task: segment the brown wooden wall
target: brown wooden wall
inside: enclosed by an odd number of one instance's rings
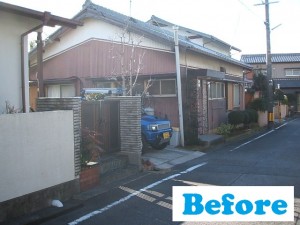
[[[120,74],[121,63],[120,60],[119,53],[122,46],[98,40],[91,40],[87,42],[49,59],[45,59],[43,71],[44,71],[44,80],[51,79],[55,79],[75,77],[84,78],[93,78],[110,77],[114,75]],[[176,70],[174,53],[160,51],[149,49],[136,48],[134,57],[137,64],[138,56],[145,54],[141,63],[142,67],[141,74],[146,75],[163,74],[174,73]],[[129,60],[131,53],[132,47],[128,46],[125,49],[125,56],[122,58]],[[30,68],[30,80],[36,80],[36,67]]]

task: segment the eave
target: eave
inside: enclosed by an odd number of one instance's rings
[[[42,21],[44,26],[50,26],[52,27],[57,25],[62,26],[70,27],[71,28],[75,28],[78,26],[82,26],[83,24],[82,22],[75,20],[65,18],[53,15],[49,12],[45,11],[46,12],[42,12],[22,7],[2,2],[0,2],[0,10],[3,11],[22,16],[29,18],[31,18]]]

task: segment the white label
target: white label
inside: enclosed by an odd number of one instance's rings
[[[294,186],[173,186],[173,221],[294,221]]]

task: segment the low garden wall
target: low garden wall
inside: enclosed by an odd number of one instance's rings
[[[0,222],[10,217],[13,217],[48,206],[51,199],[58,199],[63,200],[76,192],[74,183],[75,181],[74,150],[73,111],[53,111],[51,112],[41,112],[21,114],[6,114],[0,115],[0,150],[1,154],[0,161],[0,168],[1,172],[0,177],[1,182],[0,189]]]

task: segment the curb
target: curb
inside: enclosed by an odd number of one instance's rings
[[[6,221],[9,222],[5,224],[12,225],[20,224],[33,225],[37,225],[58,217],[62,215],[83,207],[82,203],[77,201],[73,201],[71,202],[65,202],[63,207],[60,208],[56,207],[51,207],[51,206],[45,209],[43,209],[37,212],[32,213],[27,215],[11,221]]]

